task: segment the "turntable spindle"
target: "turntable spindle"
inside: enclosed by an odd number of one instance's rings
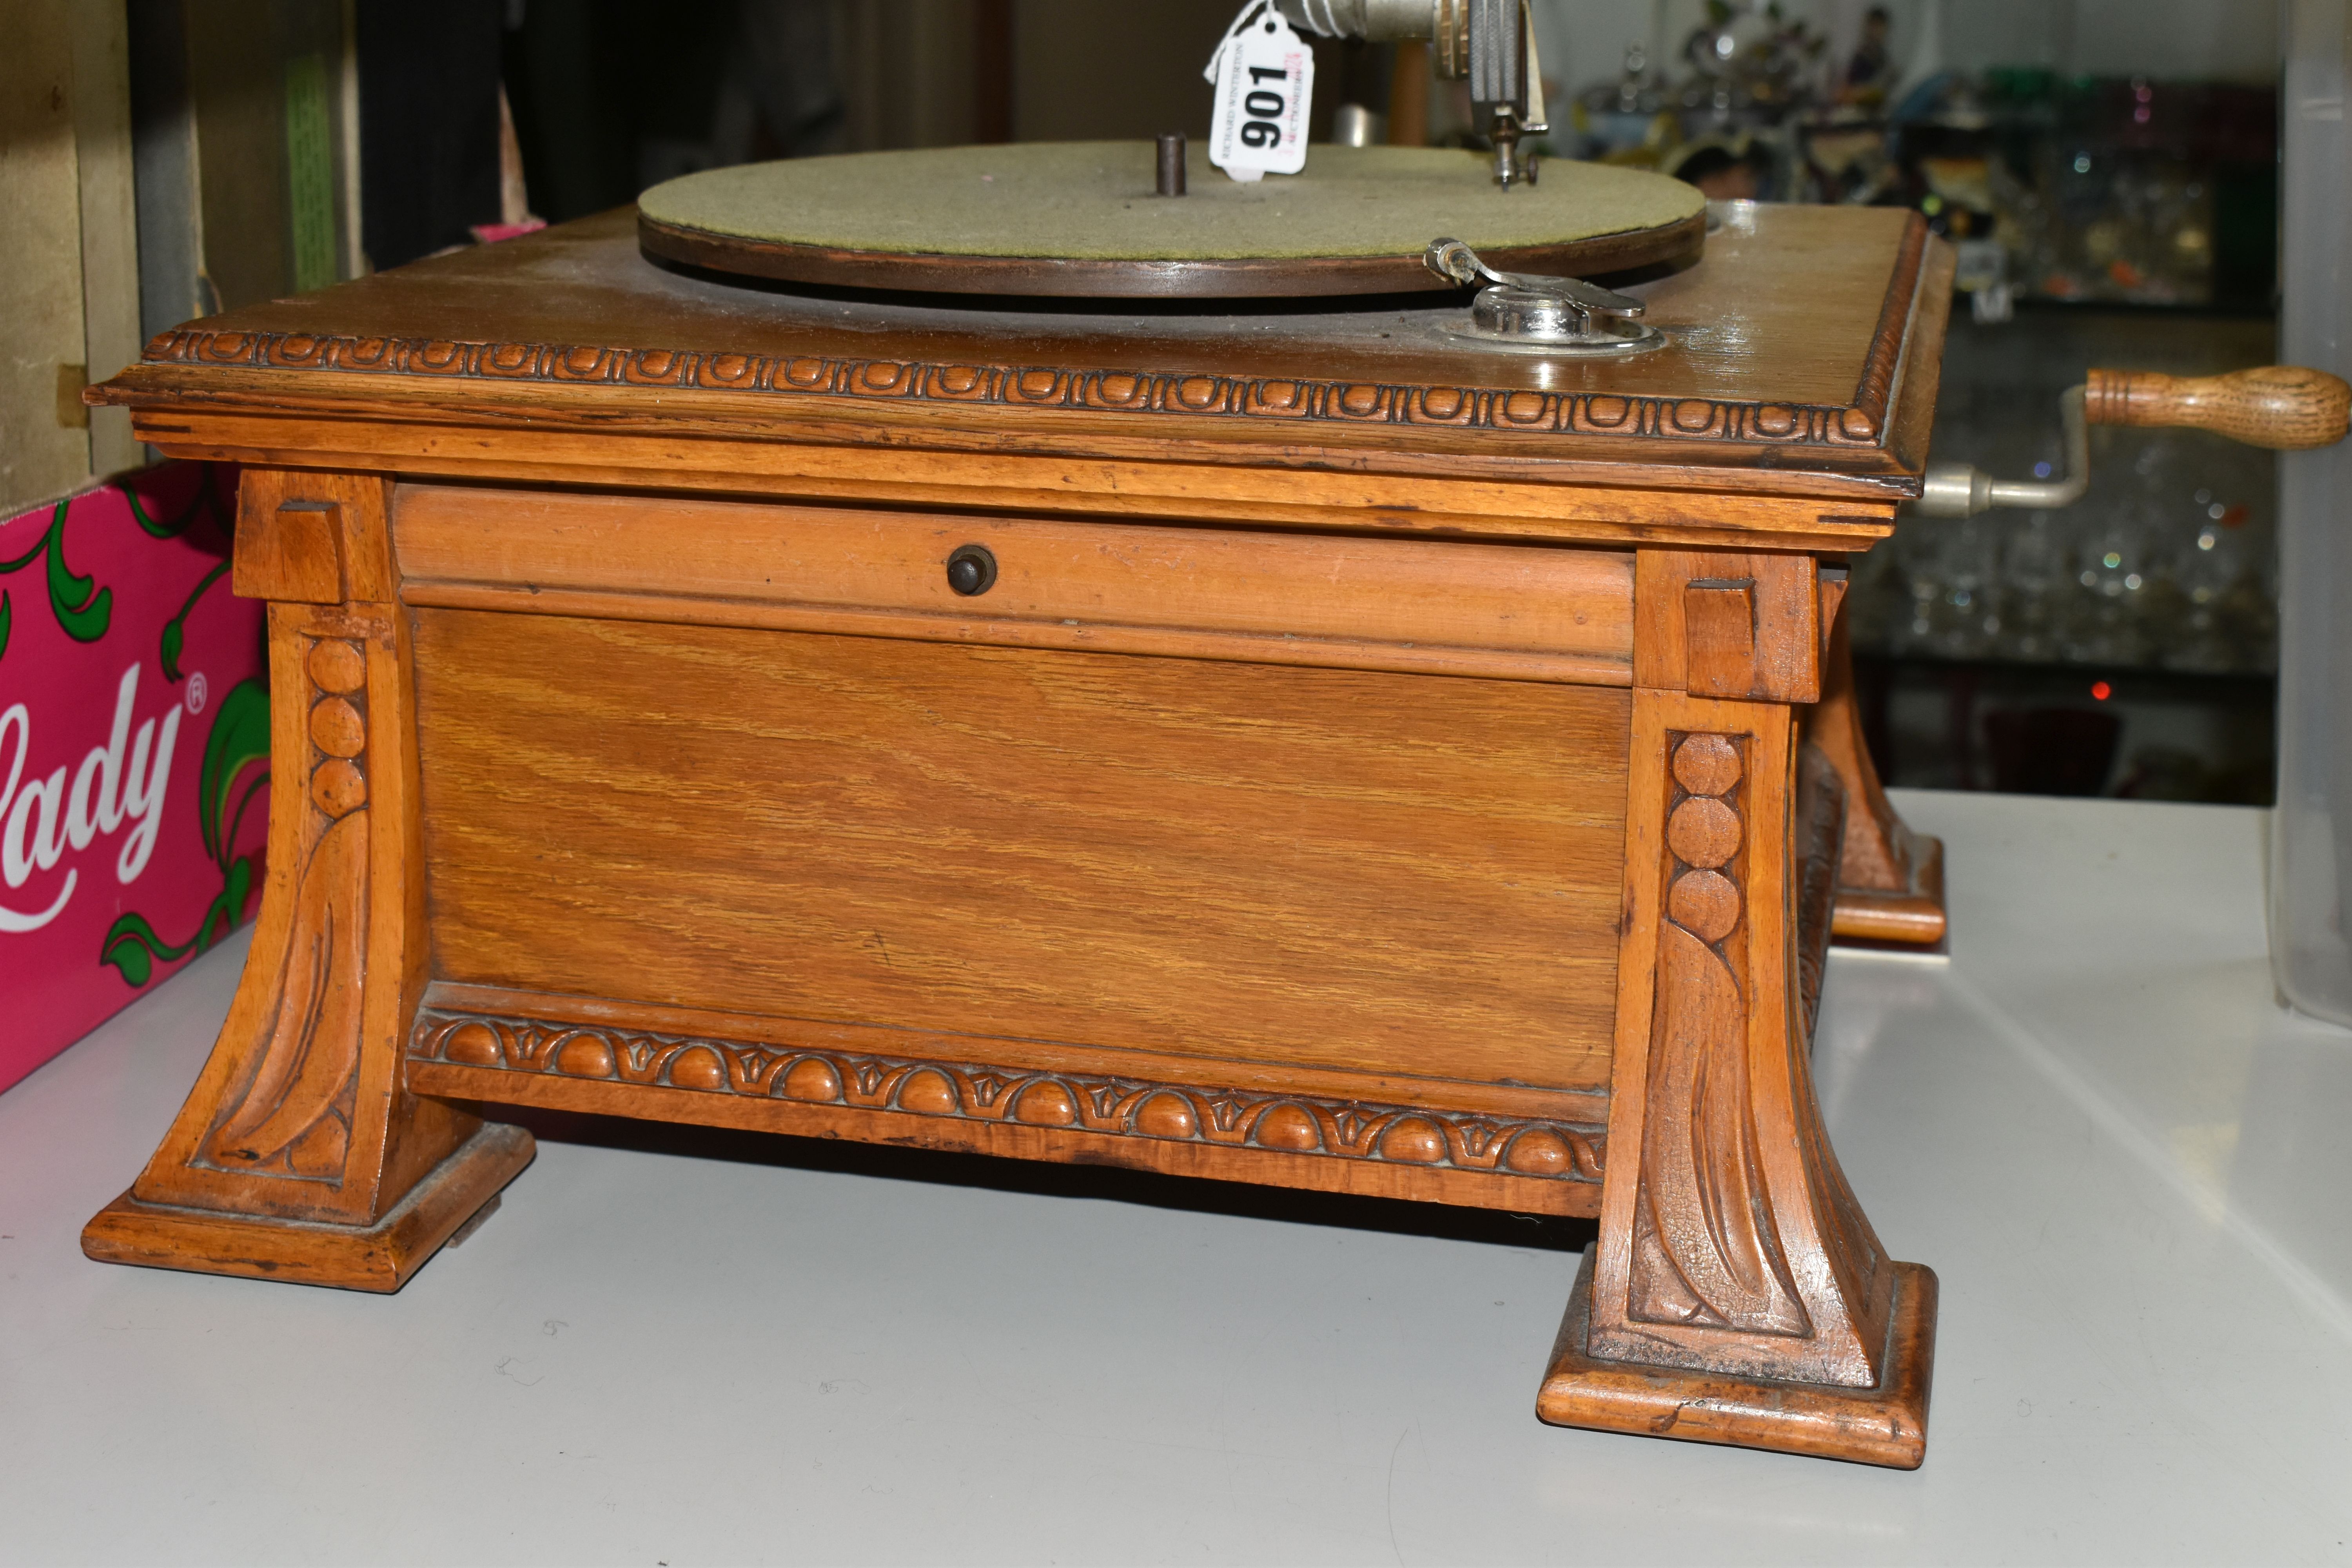
[[[1183,196],[1186,193],[1186,157],[1187,139],[1184,132],[1160,133],[1157,139],[1157,165],[1156,194],[1161,196]]]

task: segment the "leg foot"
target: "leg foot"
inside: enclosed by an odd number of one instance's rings
[[[1570,1325],[1538,1410],[1555,1422],[1911,1466],[1924,1449],[1927,1360],[1932,1354],[1933,1276],[1889,1258],[1839,1166],[1820,1115],[1809,1058],[1832,866],[1850,844],[1835,767],[1811,746],[1799,750],[1791,710],[1777,705],[1709,700],[1636,688],[1630,757],[1626,901],[1619,971],[1620,1002],[1600,1235],[1577,1288]]]
[[[1539,1418],[1556,1425],[1758,1448],[1915,1469],[1924,1458],[1937,1308],[1937,1280],[1932,1270],[1916,1264],[1895,1263],[1892,1310],[1880,1381],[1873,1387],[1854,1388],[1753,1379],[1714,1372],[1598,1358],[1588,1352],[1594,1259],[1587,1249],[1537,1403]]]
[[[1948,935],[1941,841],[1912,833],[1887,802],[1864,739],[1856,701],[1848,627],[1842,615],[1834,624],[1823,665],[1822,699],[1806,711],[1803,725],[1806,741],[1820,747],[1842,778],[1849,808],[1832,928],[1832,940],[1842,945],[1882,945],[1912,950],[1941,951]]]
[[[270,825],[268,877],[245,973],[214,1050],[174,1123],[131,1190],[87,1229],[84,1248],[92,1258],[393,1291],[531,1157],[530,1138],[515,1127],[486,1128],[470,1110],[407,1091],[400,1053],[428,976],[412,652],[404,614],[393,598],[386,480],[377,477],[250,468],[240,484],[237,563],[239,591],[271,595]]]
[[[1944,881],[1944,847],[1940,838],[1910,833],[1899,824],[1907,862],[1906,886],[1899,889],[1867,888],[1843,882],[1836,891],[1832,936],[1836,945],[1894,948],[1913,952],[1943,952],[1949,951]]]
[[[127,1191],[91,1220],[82,1234],[83,1251],[94,1260],[311,1284],[383,1293],[396,1291],[439,1248],[497,1199],[500,1190],[533,1159],[536,1143],[528,1131],[509,1124],[486,1123],[416,1183],[380,1220],[364,1226],[271,1218],[144,1203]]]

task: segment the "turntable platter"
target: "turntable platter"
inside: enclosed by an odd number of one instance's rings
[[[1027,144],[872,153],[746,165],[691,174],[651,188],[640,197],[639,243],[649,255],[715,271],[825,286],[949,292],[1085,297],[1308,297],[1451,289],[1423,265],[1423,250],[1440,235],[1463,239],[1496,266],[1524,271],[1591,277],[1696,258],[1704,243],[1704,196],[1691,185],[1643,172],[1560,160],[1544,163],[1540,183],[1502,194],[1486,178],[1483,155],[1448,149],[1313,147],[1300,175],[1234,183],[1192,150],[1185,196],[1154,195],[1154,147],[1139,142]]]

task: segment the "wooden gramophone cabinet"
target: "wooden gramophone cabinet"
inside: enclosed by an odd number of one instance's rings
[[[1577,363],[1465,348],[1412,310],[1244,312],[989,310],[751,289],[647,261],[621,214],[187,325],[100,391],[166,454],[243,463],[235,583],[270,603],[275,796],[267,888],[244,982],[212,1058],[153,1161],[85,1233],[95,1258],[376,1290],[395,1289],[532,1157],[499,1106],[545,1107],[1599,1218],[1538,1408],[1559,1422],[1916,1466],[1923,1452],[1937,1284],[1882,1249],[1823,1135],[1806,1059],[1843,856],[1859,911],[1937,921],[1931,858],[1887,813],[1837,690],[1844,561],[1885,536],[1925,458],[1948,292],[1949,254],[1902,211],[1736,207],[1694,266],[1645,289],[1665,350]]]

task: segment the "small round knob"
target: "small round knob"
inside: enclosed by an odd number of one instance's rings
[[[951,552],[946,565],[947,581],[951,590],[961,596],[975,596],[986,593],[995,583],[998,566],[992,552],[982,545],[966,544]]]

